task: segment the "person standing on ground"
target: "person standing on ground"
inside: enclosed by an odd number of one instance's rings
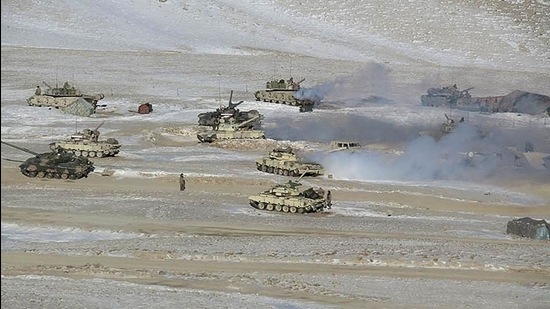
[[[327,208],[330,209],[331,209],[332,203],[332,197],[330,189],[329,191],[328,189],[326,198],[327,204]]]
[[[184,173],[181,173],[179,178],[180,190],[180,191],[184,191],[186,187],[185,184],[185,180],[183,174]]]

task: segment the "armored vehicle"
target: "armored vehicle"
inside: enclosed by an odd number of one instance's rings
[[[453,86],[447,86],[439,88],[429,88],[426,95],[421,95],[421,104],[424,106],[430,106],[434,107],[443,106],[448,106],[455,107],[458,105],[466,106],[471,99],[471,96],[468,91],[474,88],[473,87],[463,90],[458,90],[458,89],[455,83]]]
[[[265,135],[264,131],[252,128],[251,124],[259,120],[262,116],[257,116],[240,123],[235,122],[233,118],[221,118],[220,123],[214,126],[212,130],[197,133],[197,137],[200,142],[206,142],[210,143],[217,140],[232,139],[265,139]]]
[[[100,132],[97,130],[105,123],[103,122],[92,130],[86,129],[71,136],[69,140],[50,143],[50,149],[54,150],[59,147],[68,152],[75,154],[76,156],[91,157],[103,157],[114,156],[120,152],[120,143],[114,138],[109,138],[106,140],[99,140]]]
[[[199,115],[199,124],[202,122],[212,127],[213,129],[197,133],[197,138],[202,142],[213,142],[217,140],[228,139],[265,139],[265,134],[263,131],[258,129],[260,127],[263,116],[256,111],[251,111],[244,114],[235,109],[235,105],[231,101],[233,91],[231,95],[228,108],[224,110],[220,109],[217,111],[207,115],[204,113]]]
[[[78,157],[71,153],[66,152],[59,148],[54,151],[47,153],[37,153],[25,148],[21,147],[2,141],[2,143],[20,150],[35,155],[25,161],[17,161],[23,163],[19,165],[22,174],[27,177],[67,179],[75,180],[87,177],[95,169],[92,162],[86,158],[82,157]]]
[[[292,77],[286,81],[284,79],[278,80],[274,80],[266,82],[266,89],[256,91],[254,95],[257,101],[277,103],[285,104],[295,106],[299,106],[301,112],[313,111],[313,106],[320,101],[316,98],[308,98],[302,90],[300,85],[305,79],[298,82],[294,82]]]
[[[222,118],[228,118],[232,117],[236,122],[240,123],[248,120],[260,115],[257,110],[244,111],[240,111],[237,107],[245,101],[241,101],[237,103],[232,103],[233,90],[231,92],[228,105],[218,108],[214,112],[210,112],[200,113],[198,116],[198,125],[203,126],[210,126],[214,127],[219,123]],[[254,126],[255,122],[250,125]],[[258,118],[258,122],[262,117]]]
[[[297,177],[303,174],[306,175],[316,176],[324,174],[324,169],[322,165],[317,163],[301,161],[291,147],[280,147],[270,152],[268,156],[256,160],[256,165],[258,170],[265,172],[288,176],[292,176]]]
[[[38,85],[34,95],[27,99],[28,106],[35,106],[42,107],[42,106],[58,108],[68,113],[83,116],[88,116],[95,113],[98,101],[104,98],[104,94],[88,95],[82,94],[79,90],[65,82],[64,87],[52,87],[45,82],[43,82],[47,89],[43,92]]]
[[[420,136],[430,136],[437,140],[441,139],[444,136],[452,132],[456,127],[456,122],[450,117],[446,114],[445,113],[446,120],[445,122],[441,124],[438,130],[430,130],[418,132]],[[463,123],[464,121],[464,117],[462,117],[459,122],[459,123]]]
[[[321,212],[326,208],[330,208],[329,202],[325,197],[325,191],[321,188],[315,189],[311,187],[305,189],[299,181],[301,178],[296,181],[289,180],[287,183],[282,184],[278,184],[271,188],[257,195],[249,196],[249,202],[251,206],[257,209],[262,210],[284,212],[297,213],[304,214],[302,213]]]
[[[353,152],[361,150],[362,148],[361,144],[357,142],[347,141],[331,141],[329,147],[331,148],[327,151],[330,153],[334,152],[343,151]]]

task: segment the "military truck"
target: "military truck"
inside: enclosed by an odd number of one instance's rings
[[[25,161],[11,160],[10,161],[22,162],[19,166],[21,172],[24,176],[32,178],[36,177],[41,178],[46,178],[69,179],[74,180],[88,177],[88,175],[95,170],[93,163],[86,158],[78,157],[71,153],[65,152],[62,148],[58,148],[51,152],[47,153],[39,153],[2,141],[0,142],[16,149],[35,155]]]
[[[319,98],[311,98],[305,95],[301,88],[300,84],[306,79],[303,79],[298,82],[294,82],[292,77],[288,80],[283,80],[285,79],[266,81],[266,89],[256,91],[254,95],[257,101],[285,104],[299,107],[300,112],[307,112],[312,111],[315,104],[319,102]]]
[[[38,85],[34,95],[28,98],[27,102],[29,106],[48,107],[58,108],[67,113],[82,116],[89,116],[95,113],[98,101],[104,98],[104,94],[88,95],[82,94],[79,90],[65,82],[64,87],[53,87],[45,82],[42,83],[47,87],[44,92]]]
[[[87,129],[72,135],[68,140],[50,143],[50,149],[54,150],[60,147],[61,148],[66,151],[75,154],[76,156],[91,157],[108,157],[117,155],[120,151],[121,146],[117,139],[113,138],[109,138],[106,140],[99,140],[100,132],[97,130],[105,123],[103,122],[93,130]]]
[[[301,177],[296,181],[289,180],[286,184],[278,184],[264,191],[259,194],[248,197],[250,205],[258,210],[297,213],[302,214],[316,212],[321,212],[331,207],[330,203],[325,196],[325,190],[321,188],[314,189],[313,187],[306,188],[299,182]]]
[[[330,150],[329,148],[328,153],[343,151],[350,152],[354,152],[362,149],[362,147],[360,143],[351,141],[331,141],[329,145]]]
[[[317,163],[301,161],[291,147],[279,147],[271,151],[268,156],[256,160],[257,169],[264,172],[288,176],[298,177],[303,174],[307,176],[316,176],[324,174],[324,169],[322,165]]]

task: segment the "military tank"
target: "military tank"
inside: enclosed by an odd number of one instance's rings
[[[279,80],[266,81],[266,90],[259,90],[254,93],[256,100],[259,101],[277,103],[285,104],[299,107],[301,112],[305,112],[312,111],[314,106],[319,100],[315,98],[308,98],[301,89],[300,84],[306,79],[303,79],[298,82],[294,82],[292,77],[288,80],[281,79]]]
[[[256,166],[259,171],[281,175],[297,177],[303,174],[307,176],[316,176],[324,174],[324,169],[322,165],[317,163],[301,161],[291,147],[279,147],[271,151],[268,156],[256,160]]]
[[[446,121],[440,125],[439,130],[430,130],[418,132],[420,136],[430,136],[435,139],[438,140],[442,138],[444,136],[452,132],[456,127],[456,123],[454,119],[450,117],[445,113]],[[459,123],[463,123],[465,121],[463,116],[459,121]]]
[[[27,99],[28,106],[48,107],[52,107],[63,110],[68,113],[83,116],[88,116],[95,113],[99,101],[104,98],[104,94],[88,95],[82,94],[79,90],[72,86],[67,82],[64,83],[63,87],[53,87],[45,82],[42,83],[47,87],[43,92],[38,85],[34,95]]]
[[[105,123],[103,122],[93,130],[89,129],[86,129],[71,136],[69,140],[54,142],[49,144],[51,151],[60,148],[77,156],[90,157],[105,157],[114,156],[120,152],[120,143],[114,138],[109,138],[106,140],[99,140],[100,132],[97,130]]]
[[[233,118],[221,118],[220,123],[214,126],[213,129],[198,133],[197,136],[200,142],[206,142],[210,143],[217,140],[238,139],[265,139],[265,134],[263,130],[254,129],[251,124],[261,119],[261,116],[257,116],[241,123],[235,122]]]
[[[233,91],[231,91],[228,105],[218,108],[213,112],[208,112],[198,114],[198,126],[210,126],[212,127],[220,123],[221,118],[226,118],[230,117],[234,118],[236,122],[243,122],[253,118],[260,115],[257,110],[244,111],[240,111],[237,107],[245,101],[240,101],[237,103],[232,102]],[[261,117],[256,119],[260,120]]]
[[[324,189],[320,188],[315,189],[311,187],[304,189],[303,185],[299,182],[301,178],[296,181],[289,180],[287,183],[282,184],[278,184],[271,188],[257,195],[249,196],[249,202],[252,207],[260,210],[284,212],[297,213],[303,214],[305,213],[320,212],[330,207],[329,202],[325,197],[325,193]]]
[[[232,139],[265,139],[265,133],[259,129],[263,115],[256,111],[252,112],[254,113],[248,112],[245,117],[236,109],[231,101],[233,91],[231,92],[230,103],[233,107],[231,112],[219,112],[205,116],[203,113],[203,119],[206,126],[211,126],[211,129],[197,133],[197,137],[200,142],[206,142],[210,143],[217,140]],[[199,114],[199,125],[201,121],[201,117]],[[207,118],[211,120],[206,121]]]
[[[75,180],[85,178],[95,169],[93,163],[85,157],[78,157],[59,148],[54,151],[47,153],[37,153],[25,148],[2,141],[2,143],[17,149],[35,155],[25,161],[11,160],[12,161],[23,162],[19,166],[22,174],[27,177],[34,178],[34,177],[43,178],[70,179]]]
[[[421,104],[424,106],[429,106],[433,107],[446,106],[456,107],[458,105],[464,106],[468,105],[468,102],[472,100],[470,95],[468,91],[473,89],[473,87],[463,90],[458,90],[458,89],[455,83],[453,86],[448,86],[437,88],[430,88],[427,90],[427,94],[421,96]]]

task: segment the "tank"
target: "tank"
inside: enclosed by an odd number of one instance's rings
[[[65,82],[63,87],[52,87],[44,81],[43,83],[47,88],[43,91],[38,85],[34,95],[27,99],[28,106],[51,107],[61,109],[65,112],[82,116],[88,116],[95,113],[99,101],[104,98],[103,94],[90,95],[82,94],[79,90]]]
[[[468,91],[474,88],[473,87],[463,90],[458,90],[458,89],[455,83],[453,86],[449,86],[437,88],[430,88],[427,90],[427,94],[421,96],[421,104],[424,106],[430,106],[434,107],[443,106],[448,106],[455,107],[458,105],[466,106],[471,99],[471,96]]]
[[[325,193],[324,189],[320,188],[315,189],[311,187],[306,188],[300,183],[298,178],[298,181],[294,181],[290,180],[286,183],[282,184],[278,184],[271,188],[257,195],[249,196],[249,202],[251,206],[259,210],[298,213],[302,214],[316,212],[321,212],[330,207],[329,203],[325,197]]]
[[[211,114],[207,125],[212,127],[211,129],[197,133],[197,137],[200,142],[206,142],[210,143],[217,140],[236,139],[265,139],[265,132],[259,129],[263,115],[256,111],[253,113],[248,112],[245,117],[237,110],[233,108],[232,112],[220,112],[217,114]],[[207,116],[203,115],[203,119],[206,121]],[[199,123],[201,122],[201,118],[199,114]],[[230,106],[231,102],[232,93],[231,91]]]
[[[300,160],[291,147],[279,147],[270,152],[268,156],[256,160],[256,166],[259,171],[281,175],[297,177],[303,174],[307,176],[316,176],[324,174],[324,167],[320,164],[311,162],[307,162]]]
[[[455,129],[457,124],[456,123],[453,119],[446,114],[445,113],[446,120],[445,122],[441,124],[438,130],[431,130],[418,132],[420,136],[430,136],[437,140],[441,139],[444,136],[450,133]],[[459,122],[459,123],[463,123],[464,121],[464,117],[462,117]]]
[[[199,126],[210,126],[212,127],[218,124],[223,117],[227,118],[232,117],[236,122],[241,123],[261,115],[257,110],[244,111],[240,111],[237,107],[245,101],[241,101],[237,103],[232,102],[233,91],[231,91],[228,105],[216,109],[215,111],[211,112],[200,113],[197,118],[199,118],[198,123]],[[258,125],[261,117],[257,118],[258,120]],[[257,123],[251,123],[252,127]]]
[[[68,179],[75,180],[87,177],[95,169],[92,162],[87,158],[75,156],[75,155],[58,148],[54,151],[47,153],[37,153],[25,148],[21,147],[2,141],[2,143],[20,150],[35,155],[25,161],[16,161],[23,163],[19,165],[21,172],[24,176],[34,178],[34,177],[43,178]]]
[[[105,123],[103,122],[93,130],[89,129],[86,129],[81,132],[78,132],[73,135],[67,140],[50,143],[50,148],[52,151],[57,149],[58,147],[77,156],[90,157],[108,157],[117,155],[120,151],[121,144],[114,138],[109,138],[105,140],[99,140],[100,132],[97,130]]]
[[[300,84],[306,79],[303,79],[298,82],[294,82],[292,77],[288,80],[281,79],[279,80],[274,80],[266,82],[266,89],[256,91],[254,95],[257,101],[285,104],[299,107],[301,112],[305,112],[312,111],[314,105],[320,101],[316,98],[308,98],[301,89]]]

